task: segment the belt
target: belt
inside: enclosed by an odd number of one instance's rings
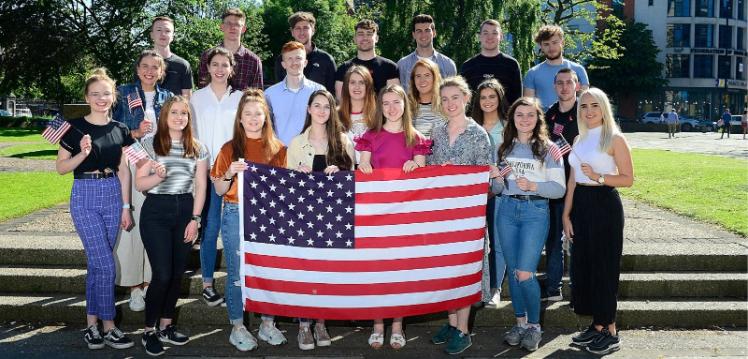
[[[74,174],[74,179],[103,179],[110,178],[116,176],[116,172],[107,172],[103,173],[84,173]]]
[[[508,195],[508,197],[521,200],[547,200],[547,198],[541,196],[533,195]]]
[[[584,183],[576,182],[576,184],[581,186],[596,187],[601,187],[604,185],[598,184],[588,183]]]

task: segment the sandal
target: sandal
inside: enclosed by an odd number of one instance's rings
[[[379,349],[383,346],[384,342],[384,333],[382,333],[372,332],[368,340],[368,345],[374,349]]]
[[[392,333],[390,339],[390,345],[393,349],[397,350],[400,349],[406,345],[406,340],[404,336],[404,333]]]

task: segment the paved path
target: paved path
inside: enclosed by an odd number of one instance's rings
[[[680,132],[675,139],[668,139],[666,133],[648,132],[639,132],[635,133],[626,133],[625,135],[631,147],[636,148],[656,149],[683,152],[698,153],[748,159],[748,140],[743,140],[742,135],[733,135],[729,138],[719,139],[720,134],[712,132],[707,133],[693,132]]]

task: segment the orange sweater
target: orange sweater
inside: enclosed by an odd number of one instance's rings
[[[265,158],[264,151],[263,140],[257,139],[251,139],[247,138],[246,143],[245,152],[243,158],[248,161],[284,168],[286,167],[287,149],[284,145],[269,161]],[[233,149],[229,141],[222,146],[211,171],[211,176],[220,178],[224,176],[232,161],[233,155]],[[224,201],[232,203],[238,203],[238,192],[237,181],[233,181],[227,193],[223,195]]]

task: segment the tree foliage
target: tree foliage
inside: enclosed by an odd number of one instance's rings
[[[534,43],[532,30],[538,28],[541,18],[539,1],[533,0],[515,0],[507,4],[505,22],[505,31],[512,35],[511,39],[514,56],[520,65],[521,73],[525,73],[532,65],[535,59],[534,52],[535,43]]]

